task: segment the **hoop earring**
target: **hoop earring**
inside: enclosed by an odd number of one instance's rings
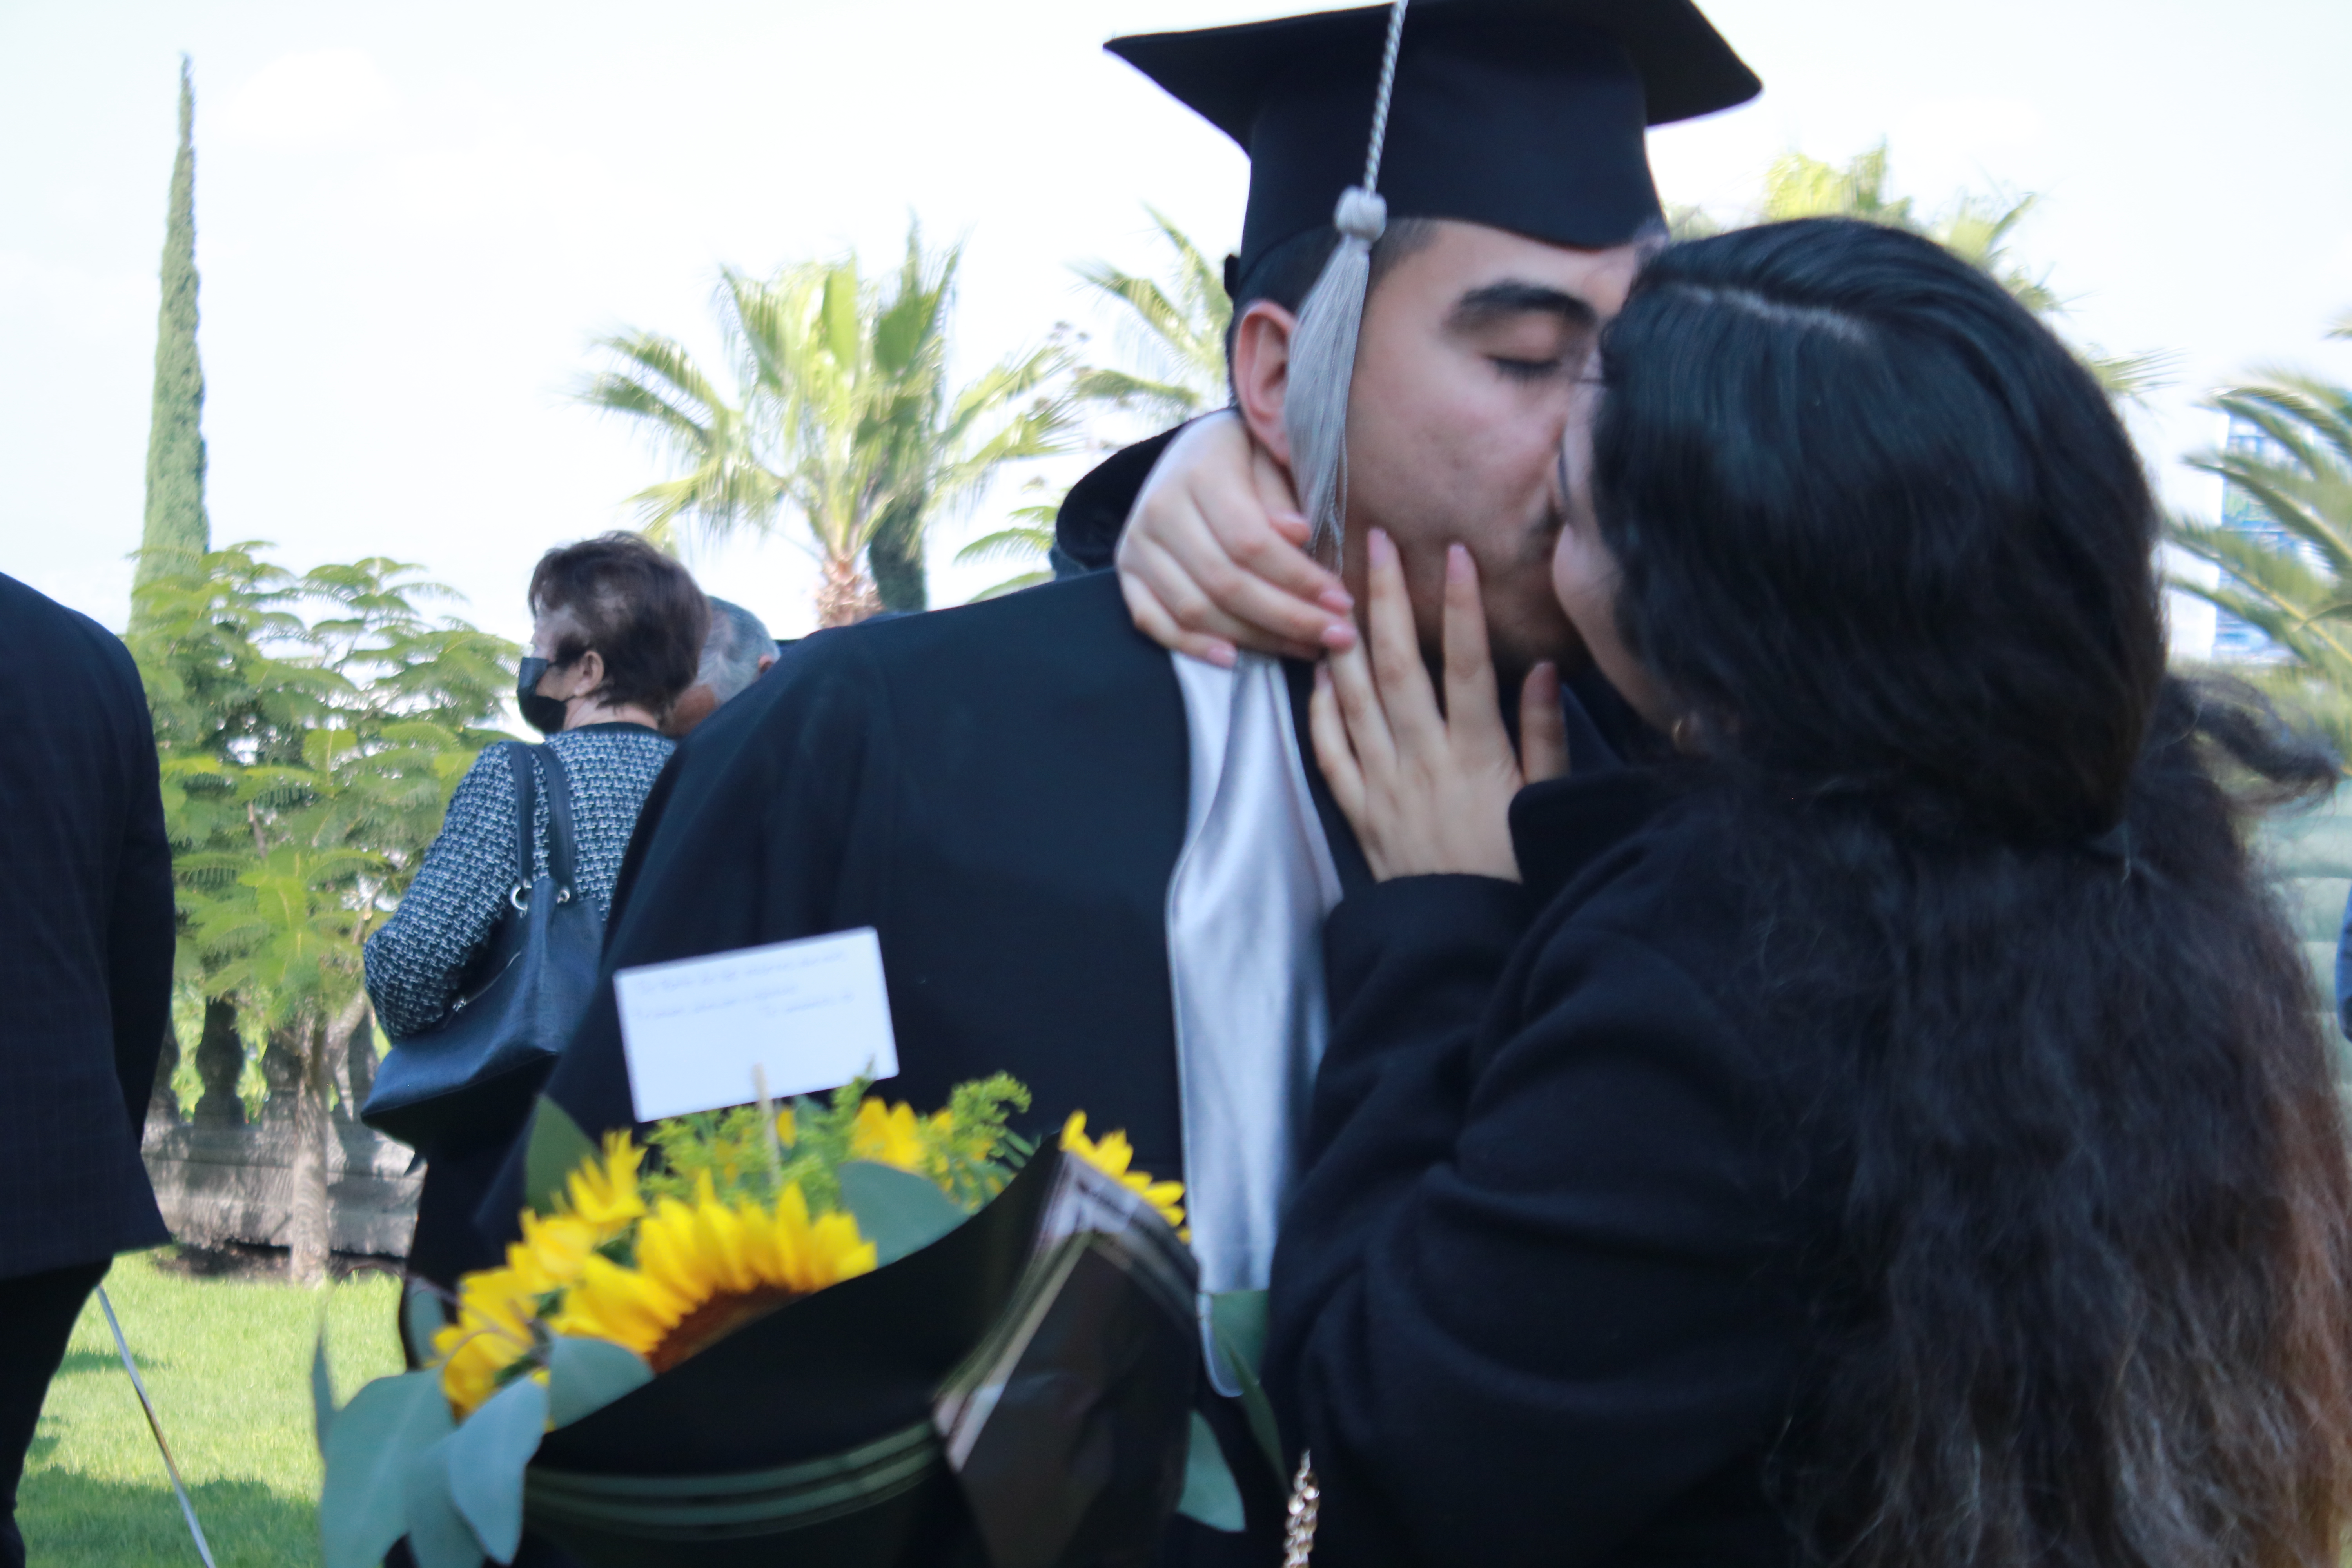
[[[1676,752],[1685,755],[1696,755],[1701,751],[1699,727],[1695,714],[1685,713],[1677,717],[1669,728],[1670,742]]]

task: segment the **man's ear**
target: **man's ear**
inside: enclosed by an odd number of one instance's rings
[[[763,676],[777,661],[778,656],[772,652],[761,657],[757,662],[755,679],[759,676]]]
[[[1290,464],[1290,453],[1284,417],[1292,337],[1297,325],[1294,313],[1269,300],[1258,300],[1247,308],[1234,330],[1232,363],[1236,405],[1254,439],[1286,469]]]

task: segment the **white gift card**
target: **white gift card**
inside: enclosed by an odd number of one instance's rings
[[[620,1026],[636,1119],[641,1122],[747,1103],[757,1098],[760,1075],[775,1099],[831,1089],[858,1078],[889,1079],[898,1070],[877,932],[864,929],[620,971],[614,976]]]

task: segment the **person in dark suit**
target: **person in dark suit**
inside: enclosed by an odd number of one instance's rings
[[[95,623],[4,574],[0,578],[0,1568],[22,1565],[26,1548],[13,1519],[16,1489],[45,1395],[82,1306],[117,1254],[170,1239],[140,1156],[140,1136],[169,1016],[175,907],[151,721],[138,672],[122,643]]]
[[[1657,764],[1549,779],[1559,758],[1517,757],[1496,714],[1472,561],[1454,552],[1444,618],[1442,714],[1391,552],[1376,540],[1369,650],[1336,655],[1312,701],[1317,752],[1378,880],[1328,922],[1334,1032],[1315,1088],[1309,1144],[1274,1268],[1267,1386],[1318,1483],[1318,1566],[1532,1563],[2245,1568],[2339,1562],[2352,1512],[2352,1206],[2344,1110],[2298,949],[2240,834],[2252,807],[2331,786],[2335,759],[2284,729],[2257,695],[2167,673],[2154,501],[2127,436],[2090,374],[1998,285],[1927,240],[1864,224],[1811,219],[1671,247],[1648,265],[1612,326],[1562,460],[1554,585],[1601,670],[1680,755]]]

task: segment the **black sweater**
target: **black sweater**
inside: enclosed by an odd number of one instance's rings
[[[1289,1434],[1313,1452],[1325,1490],[1318,1568],[1374,1563],[1773,1564],[1794,1560],[1793,1540],[1766,1499],[1763,1466],[1784,1426],[1806,1342],[1806,1290],[1796,1262],[1823,1210],[1790,1175],[1804,1166],[1797,1107],[1811,1103],[1819,1055],[1767,1026],[1745,979],[1746,922],[1725,868],[1728,844],[1706,795],[1670,797],[1644,770],[1533,786],[1514,804],[1512,826],[1527,886],[1467,876],[1400,879],[1344,901],[1327,929],[1333,1034],[1318,1076],[1307,1162],[1275,1262],[1268,1373]]]

